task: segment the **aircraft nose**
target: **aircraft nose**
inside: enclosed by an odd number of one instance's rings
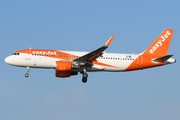
[[[5,62],[8,64],[10,64],[10,60],[11,61],[9,56],[5,58]]]
[[[6,64],[7,62],[8,64],[9,59],[7,56],[5,59]]]

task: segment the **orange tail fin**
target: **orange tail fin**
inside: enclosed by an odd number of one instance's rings
[[[171,29],[167,29],[165,30],[164,30],[158,38],[147,48],[143,54],[147,55],[160,56],[165,56],[167,53],[171,39],[173,32],[173,30]]]

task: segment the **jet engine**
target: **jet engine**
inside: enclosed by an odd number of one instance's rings
[[[72,62],[62,61],[56,61],[56,77],[62,77],[62,78],[66,77],[70,77],[72,75],[76,75],[79,73],[77,72],[70,71],[73,69],[71,68],[77,68],[77,66],[73,65]]]

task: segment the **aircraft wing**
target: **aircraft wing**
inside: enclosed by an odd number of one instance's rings
[[[113,41],[114,36],[114,34],[106,43],[105,45],[91,52],[89,52],[89,53],[82,56],[78,58],[73,60],[73,61],[78,62],[87,63],[92,64],[93,61],[97,61],[95,60],[99,57],[102,57],[103,51],[109,47],[111,43],[112,39]]]

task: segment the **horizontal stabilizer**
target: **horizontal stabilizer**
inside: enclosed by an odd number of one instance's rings
[[[166,61],[174,55],[167,55],[162,57],[152,60],[158,62],[162,62]]]

